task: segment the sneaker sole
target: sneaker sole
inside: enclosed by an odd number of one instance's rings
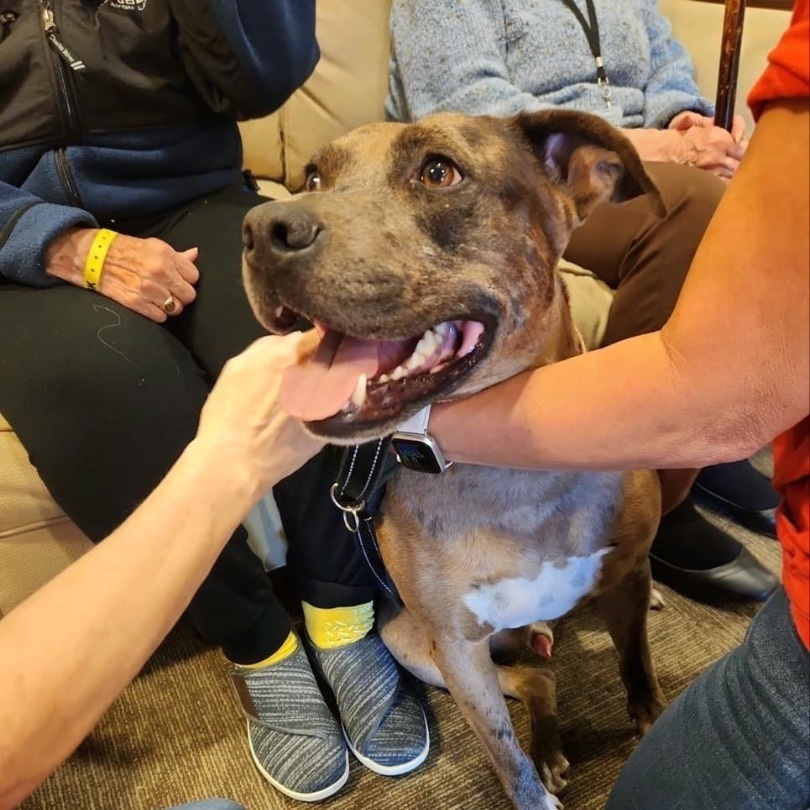
[[[426,760],[430,747],[430,736],[426,718],[424,718],[425,723],[426,741],[424,748],[414,759],[399,765],[387,766],[380,764],[360,753],[353,745],[344,726],[341,726],[348,748],[361,764],[373,772],[385,776],[398,776],[406,774],[412,771],[418,767]]]
[[[249,749],[255,765],[264,778],[281,793],[292,799],[305,802],[316,802],[321,801],[332,796],[342,789],[348,780],[349,774],[349,759],[348,752],[345,753],[345,770],[336,782],[318,791],[310,793],[303,793],[297,792],[285,786],[272,777],[265,769],[256,756],[250,737],[250,722],[247,723]]]

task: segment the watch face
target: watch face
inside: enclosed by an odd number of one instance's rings
[[[394,436],[392,440],[392,444],[401,464],[408,469],[415,471],[436,474],[443,472],[446,466],[441,457],[432,446],[430,439],[407,439]]]

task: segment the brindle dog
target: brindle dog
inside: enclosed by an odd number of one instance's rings
[[[647,193],[660,211],[661,201],[632,146],[616,129],[596,117],[569,111],[546,111],[507,119],[441,114],[412,125],[380,124],[361,127],[322,149],[309,167],[304,195],[256,207],[244,220],[244,278],[255,313],[270,331],[286,332],[303,316],[313,322],[323,338],[311,361],[288,371],[283,394],[286,406],[315,434],[341,444],[382,437],[428,403],[463,398],[523,371],[572,357],[582,350],[556,266],[571,233],[598,204]],[[561,750],[553,673],[540,667],[495,667],[486,641],[498,631],[556,618],[595,596],[616,647],[630,713],[643,733],[665,705],[650,658],[646,626],[652,588],[647,554],[660,514],[660,493],[653,472],[551,472],[500,469],[456,463],[439,476],[403,470],[390,481],[377,524],[382,555],[406,607],[383,627],[385,641],[404,666],[429,683],[446,686],[487,750],[507,795],[519,810],[555,809],[568,764]],[[522,699],[533,720],[530,756],[521,751],[501,692]]]

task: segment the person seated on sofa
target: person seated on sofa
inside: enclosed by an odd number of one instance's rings
[[[202,410],[198,431],[162,481],[130,517],[106,539],[0,620],[0,712],[4,727],[0,739],[0,810],[15,808],[77,747],[117,696],[134,677],[185,610],[244,516],[268,489],[295,471],[323,447],[277,406],[281,374],[309,338],[299,333],[283,338],[263,337],[225,365]],[[232,802],[214,800],[183,806],[190,810],[239,810]],[[298,679],[294,688],[307,688]]]
[[[93,542],[108,536],[151,491],[193,437],[203,402],[226,361],[262,334],[241,285],[241,232],[244,213],[264,199],[245,187],[237,119],[266,114],[279,106],[307,78],[318,60],[314,0],[197,0],[130,3],[78,1],[16,4],[1,17],[0,78],[4,103],[0,108],[0,410],[14,429],[55,500]],[[326,452],[273,487],[289,546],[289,566],[297,578],[313,654],[329,682],[348,682],[337,698],[351,745],[367,766],[381,773],[404,772],[418,765],[427,754],[428,736],[423,710],[398,677],[395,663],[372,628],[375,581],[328,495],[338,467]],[[347,745],[318,688],[307,656],[258,559],[246,544],[246,530],[239,524],[188,606],[188,617],[206,639],[223,647],[248,716],[248,746],[262,774],[285,794],[304,799],[323,798],[339,790],[348,777]],[[154,586],[151,575],[138,586],[145,594]]]
[[[770,56],[770,65],[748,98],[759,119],[750,148],[704,236],[673,314],[661,329],[517,377],[466,400],[433,408],[429,430],[446,457],[457,461],[534,468],[622,469],[697,466],[741,457],[773,439],[774,484],[784,499],[777,512],[777,536],[783,548],[783,584],[753,620],[743,644],[711,667],[681,694],[640,742],[616,785],[606,810],[689,808],[720,810],[805,810],[810,804],[810,392],[810,156],[810,0],[796,0],[791,27]]]
[[[644,198],[599,208],[573,235],[564,258],[592,271],[615,291],[602,346],[661,328],[671,313],[698,243],[746,148],[744,119],[736,116],[731,134],[714,125],[712,104],[701,96],[692,77],[692,63],[653,0],[630,3],[619,0],[474,0],[461,3],[437,3],[432,0],[393,0],[391,16],[392,52],[387,113],[393,120],[411,121],[441,110],[504,116],[558,106],[596,113],[620,128],[635,145],[662,194],[668,214],[660,220]],[[651,552],[652,571],[658,579],[692,595],[736,596],[762,601],[779,583],[739,542],[702,517],[689,493],[698,471],[663,469],[660,473],[665,512]],[[744,461],[707,470],[700,480],[702,486],[753,510],[771,510],[778,501],[766,478]]]

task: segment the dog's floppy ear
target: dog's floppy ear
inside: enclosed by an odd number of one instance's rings
[[[617,128],[595,115],[571,110],[555,109],[520,114],[513,120],[523,134],[548,177],[554,182],[563,185],[572,197],[580,222],[586,218],[598,203],[608,200],[619,202],[644,194],[650,195],[651,203],[660,217],[666,213],[659,192],[645,170],[636,150],[631,143]]]

